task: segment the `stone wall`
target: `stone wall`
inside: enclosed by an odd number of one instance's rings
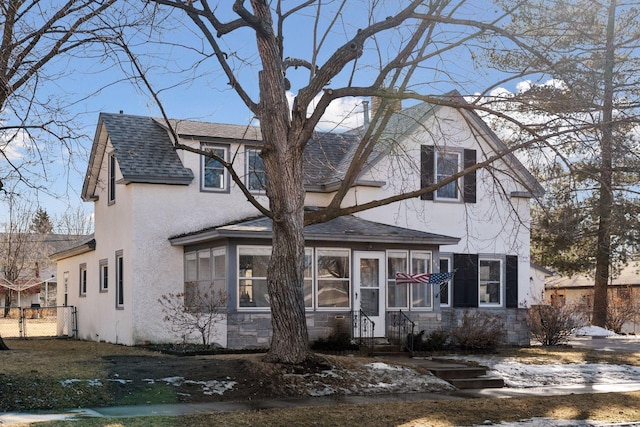
[[[437,330],[451,331],[460,324],[465,313],[474,314],[479,312],[486,313],[499,317],[502,321],[504,325],[505,337],[505,344],[516,346],[530,346],[530,340],[529,329],[527,324],[528,318],[528,310],[523,308],[500,308],[488,310],[487,309],[467,308],[469,309],[444,309],[440,312],[404,312],[412,321],[416,323],[415,334],[423,330],[427,333]]]

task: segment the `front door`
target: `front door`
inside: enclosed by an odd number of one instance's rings
[[[354,252],[354,307],[357,313],[360,309],[370,320],[374,322],[374,337],[385,337],[385,303],[386,299],[385,286],[385,252]],[[358,328],[356,328],[356,335],[360,334]]]

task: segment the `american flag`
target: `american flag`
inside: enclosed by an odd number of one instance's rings
[[[434,284],[435,285],[444,283],[449,281],[452,279],[454,272],[442,273],[432,273],[412,274],[397,272],[395,277],[397,284],[422,283]]]

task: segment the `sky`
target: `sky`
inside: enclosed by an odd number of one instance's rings
[[[104,112],[132,114],[159,117],[160,111],[152,95],[131,82],[131,64],[125,61],[114,66],[114,53],[95,51],[85,56],[65,57],[52,62],[50,74],[57,77],[41,89],[41,98],[73,102],[66,108],[81,135],[68,150],[53,144],[46,149],[47,170],[38,165],[29,166],[41,176],[37,183],[44,188],[36,192],[22,186],[15,190],[35,208],[40,205],[55,219],[70,208],[81,207],[90,215],[93,206],[80,200],[80,193],[99,113]],[[188,27],[178,25],[185,16],[173,11],[161,24],[171,28],[158,36],[145,32],[130,35],[131,48],[145,69],[169,117],[238,124],[258,124],[227,83],[227,79],[211,57],[203,61],[197,52],[203,46],[198,34]],[[495,75],[470,66],[469,49],[448,53],[454,57],[447,59],[436,55],[426,68],[417,72],[429,76],[415,82],[429,82],[409,88],[423,93],[442,94],[459,85],[469,92],[482,90]],[[242,30],[228,40],[220,38],[220,42],[250,95],[257,101],[257,62],[252,50],[255,42]],[[377,52],[370,44],[361,58],[354,83],[364,85],[371,81],[377,58],[397,53],[398,42],[411,34],[405,30],[399,30],[391,37],[379,39]],[[364,118],[360,99],[346,98],[334,104],[326,117],[325,130],[343,130],[361,125]],[[310,31],[314,24],[312,12],[302,13],[292,26],[285,26],[287,54],[306,58],[312,39]],[[328,34],[318,59],[319,65],[344,41],[354,28],[366,27],[367,14],[349,14],[347,19],[338,20]],[[474,1],[462,15],[469,18],[486,17],[496,12],[483,1]],[[298,88],[305,85],[308,73],[302,68],[286,71],[293,86],[289,96],[291,102]],[[0,198],[0,230],[7,221],[9,205]],[[349,68],[330,83],[336,86],[344,85],[351,76]],[[458,35],[444,31],[439,36],[439,43],[445,43]],[[16,162],[24,158],[24,150],[13,150]],[[380,10],[379,15],[383,17],[391,10]],[[350,2],[349,7],[357,7],[356,2]],[[515,82],[508,90],[516,90]],[[350,112],[350,120],[343,121]]]

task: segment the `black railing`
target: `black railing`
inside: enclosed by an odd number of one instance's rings
[[[373,353],[374,341],[374,329],[375,323],[361,310],[352,312],[352,320],[353,336],[360,346],[365,348],[369,354]]]
[[[416,324],[400,309],[399,311],[389,312],[389,318],[391,326],[392,336],[395,342],[405,349],[411,354],[413,354],[413,338]]]

